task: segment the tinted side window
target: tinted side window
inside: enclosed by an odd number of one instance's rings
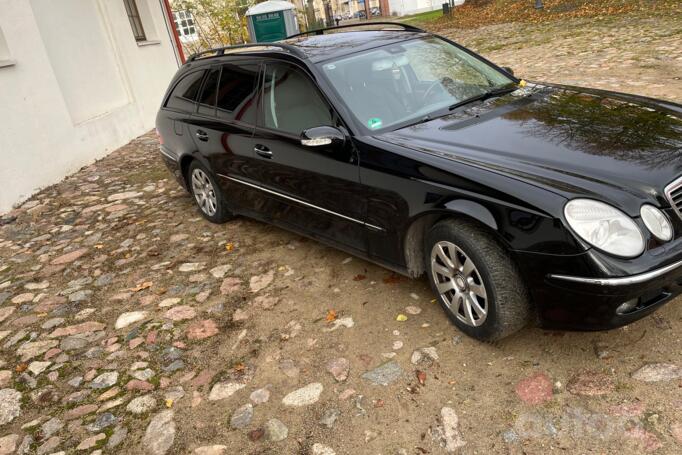
[[[217,113],[218,117],[228,120],[238,120],[250,124],[255,124],[256,116],[256,92],[259,67],[257,64],[229,64],[223,65],[217,97]]]
[[[215,111],[217,89],[218,85],[218,81],[220,74],[220,68],[215,68],[210,70],[203,86],[201,94],[199,98],[199,105],[198,112],[213,115]]]
[[[332,126],[333,122],[331,110],[315,85],[301,70],[288,64],[276,63],[266,65],[263,103],[264,125],[269,128],[300,135],[303,130],[318,126]]]
[[[202,70],[193,72],[185,76],[177,83],[166,103],[166,107],[190,112],[194,112],[194,104],[201,86],[201,84],[205,71]]]

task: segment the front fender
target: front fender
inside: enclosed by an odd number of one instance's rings
[[[495,231],[498,231],[498,224],[490,210],[489,210],[484,206],[477,202],[463,199],[456,199],[448,202],[445,205],[448,211],[466,215],[486,225]]]

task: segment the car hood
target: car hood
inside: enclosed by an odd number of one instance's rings
[[[682,174],[682,106],[652,99],[603,91],[531,84],[508,95],[472,105],[440,118],[380,135],[375,138],[425,153],[483,168],[535,185],[569,198],[581,196],[596,198],[615,204],[632,215],[637,215],[643,200],[667,206],[662,188]]]

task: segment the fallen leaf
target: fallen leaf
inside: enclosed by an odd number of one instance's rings
[[[247,433],[248,436],[250,440],[254,442],[259,440],[263,437],[264,433],[264,431],[262,428],[258,428],[251,431]]]
[[[152,286],[153,282],[149,281],[150,282],[144,282],[130,289],[133,292],[138,292],[145,289],[149,288]]]
[[[337,314],[335,310],[331,309],[329,309],[327,314],[325,318],[325,320],[329,323],[337,319]]]
[[[416,370],[416,376],[420,384],[420,385],[424,386],[425,385],[426,377],[427,377],[426,373],[420,370]]]
[[[237,372],[243,372],[246,368],[246,367],[242,362],[238,363],[234,366],[234,370]]]
[[[399,275],[394,273],[390,275],[382,279],[385,284],[395,284],[406,280],[407,278],[401,275]]]
[[[357,274],[353,279],[353,281],[361,281],[366,279],[366,276],[362,274]]]
[[[234,244],[232,243],[227,243],[225,246],[226,251],[230,252],[233,251],[234,247]]]
[[[406,315],[402,314],[398,314],[397,318],[396,316],[396,321],[401,322],[407,321],[408,319],[408,317]]]
[[[28,364],[24,363],[20,363],[15,367],[15,371],[18,373],[22,373],[23,372],[28,368]]]
[[[605,15],[612,15],[644,11],[651,13],[664,14],[668,11],[679,12],[679,0],[659,0],[655,2],[639,0],[601,0],[597,2],[582,2],[563,0],[546,0],[544,9],[535,10],[531,2],[521,2],[517,0],[470,0],[456,8],[456,13],[445,15],[435,19],[415,20],[415,25],[426,24],[431,31],[449,30],[453,28],[471,29],[493,24],[513,22],[525,22],[535,24],[554,21],[559,21],[571,18],[591,17],[601,21]],[[562,3],[561,7],[555,7]]]
[[[171,399],[167,399],[165,402],[166,407],[168,408],[172,408],[174,401]]]

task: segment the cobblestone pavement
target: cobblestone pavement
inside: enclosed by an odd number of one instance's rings
[[[458,334],[433,302],[425,280],[407,280],[373,265],[273,227],[241,218],[217,227],[199,217],[189,196],[169,177],[158,156],[156,138],[147,134],[34,197],[12,213],[16,220],[0,228],[0,453],[301,454],[549,453],[679,453],[682,448],[682,371],[681,346],[682,308],[678,299],[647,319],[608,333],[566,333],[530,328],[498,344],[480,344]],[[608,87],[680,100],[680,63],[679,32],[666,20],[639,24],[625,19],[594,27],[604,33],[597,45],[580,24],[543,26],[542,31],[508,25],[462,34],[462,40],[527,77]],[[530,58],[542,54],[543,65]],[[549,35],[558,45],[543,43]],[[590,69],[577,68],[578,60]]]

